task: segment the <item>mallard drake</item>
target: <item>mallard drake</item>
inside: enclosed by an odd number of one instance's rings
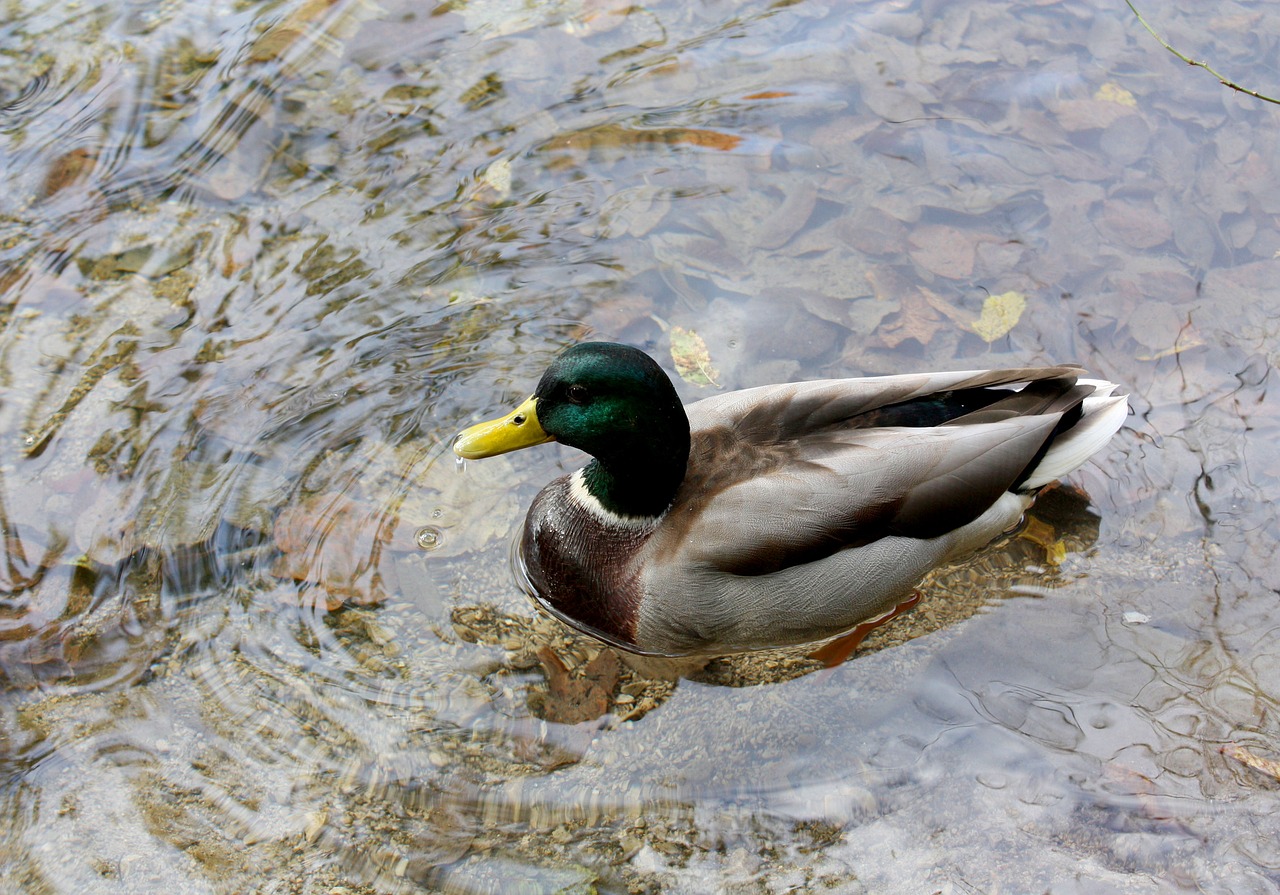
[[[549,484],[534,498],[525,523],[520,553],[529,579],[543,605],[569,624],[621,649],[656,656],[709,656],[827,640],[907,602],[921,576],[936,565],[977,549],[1017,525],[1039,489],[1080,466],[1107,443],[1128,416],[1128,401],[1108,382],[1083,378],[1077,366],[898,375],[779,384],[720,394],[683,406],[670,379],[650,356],[630,346],[600,342],[574,345],[555,358],[530,397],[507,416],[468,427],[453,442],[457,456],[472,460],[556,440],[593,456],[586,466]]]

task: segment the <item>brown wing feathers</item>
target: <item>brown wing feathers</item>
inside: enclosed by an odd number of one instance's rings
[[[717,565],[730,574],[762,574],[814,560],[891,535],[931,539],[974,521],[1005,493],[1026,479],[1057,433],[1079,419],[1081,403],[1094,389],[1076,384],[1077,368],[1064,367],[1047,370],[1009,371],[975,376],[950,391],[1031,382],[933,430],[900,430],[914,449],[881,454],[878,461],[894,469],[888,477],[900,486],[892,499],[879,499],[875,494],[852,494],[845,513],[795,515],[796,537],[764,538],[738,556],[719,556]],[[841,440],[834,422],[823,433],[805,439],[798,455],[786,461],[789,469],[814,464],[815,487],[848,487],[859,478],[843,479],[832,471],[842,453],[847,466],[851,451],[867,451],[869,447]],[[769,421],[784,430],[803,418],[809,425],[831,411],[830,403],[815,396],[778,414],[744,419],[755,432],[736,431],[748,441],[761,437]],[[766,463],[737,462],[731,467],[759,476]],[[867,423],[856,416],[846,424],[855,429]],[[777,448],[767,444],[758,446],[767,455]],[[717,481],[719,491],[733,482]],[[862,417],[877,417],[879,413],[864,411]]]

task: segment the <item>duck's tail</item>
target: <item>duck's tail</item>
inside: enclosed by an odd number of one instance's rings
[[[1030,473],[1017,487],[1017,491],[1033,491],[1056,480],[1080,467],[1091,456],[1102,448],[1121,427],[1128,415],[1129,409],[1127,395],[1112,395],[1118,385],[1103,380],[1079,379],[1076,386],[1091,386],[1095,391],[1082,401],[1080,418],[1069,428],[1055,436],[1043,456]]]

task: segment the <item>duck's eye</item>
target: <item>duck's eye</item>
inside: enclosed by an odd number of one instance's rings
[[[569,385],[566,391],[566,397],[569,402],[576,405],[581,405],[586,403],[589,398],[588,390],[583,386],[579,384]]]

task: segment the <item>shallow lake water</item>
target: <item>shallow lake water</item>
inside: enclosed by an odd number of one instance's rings
[[[1280,344],[1280,107],[1231,89],[1163,49],[1123,2],[724,2],[537,0],[32,3],[0,12],[0,526],[0,888],[7,892],[324,893],[421,892],[1278,893],[1280,885],[1280,567],[1276,563],[1280,407],[1270,390]],[[660,359],[687,401],[723,389],[803,378],[1075,362],[1129,390],[1134,414],[1110,446],[1037,505],[1024,532],[926,580],[923,603],[832,670],[795,651],[719,660],[676,681],[632,668],[536,611],[511,572],[511,546],[532,495],[582,456],[555,446],[460,466],[449,451],[454,433],[523,399],[556,352],[585,337],[628,341]],[[1150,0],[1140,12],[1171,45],[1247,88],[1280,96],[1280,16],[1268,4]]]

